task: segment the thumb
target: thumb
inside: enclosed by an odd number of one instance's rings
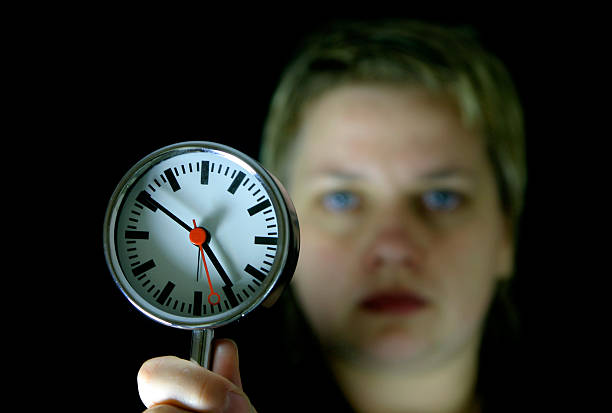
[[[238,350],[235,342],[229,339],[220,339],[215,341],[213,355],[212,371],[226,378],[242,390],[242,386],[239,368]]]

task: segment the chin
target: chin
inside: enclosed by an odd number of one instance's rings
[[[363,355],[372,360],[381,363],[400,363],[412,361],[419,358],[426,349],[426,343],[422,338],[418,338],[404,330],[397,329],[385,331],[371,338],[362,345],[361,351]]]
[[[355,337],[357,341],[338,343],[332,346],[331,350],[335,354],[343,359],[366,366],[371,366],[377,368],[405,368],[419,365],[427,357],[429,346],[426,340],[421,337],[416,337],[403,329],[388,329],[371,336],[363,335],[359,337]]]

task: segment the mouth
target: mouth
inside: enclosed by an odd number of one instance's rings
[[[379,314],[389,314],[406,315],[424,309],[428,304],[425,299],[410,291],[390,291],[384,292],[376,293],[366,297],[360,304],[360,308],[370,313]]]

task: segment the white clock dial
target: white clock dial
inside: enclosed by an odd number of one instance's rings
[[[222,325],[245,314],[261,303],[278,284],[282,288],[293,271],[297,257],[298,240],[297,221],[290,201],[276,181],[256,162],[240,153],[218,144],[190,142],[162,149],[142,161],[126,175],[111,202],[107,218],[108,238],[107,260],[119,286],[134,305],[151,317],[164,323],[187,328],[198,328]]]

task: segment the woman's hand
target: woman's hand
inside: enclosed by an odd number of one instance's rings
[[[143,364],[138,374],[138,386],[141,399],[148,408],[147,412],[222,412],[251,413],[255,411],[242,389],[238,360],[238,353],[236,344],[232,340],[223,339],[214,341],[212,372],[192,362],[171,356],[155,358],[147,361]]]

